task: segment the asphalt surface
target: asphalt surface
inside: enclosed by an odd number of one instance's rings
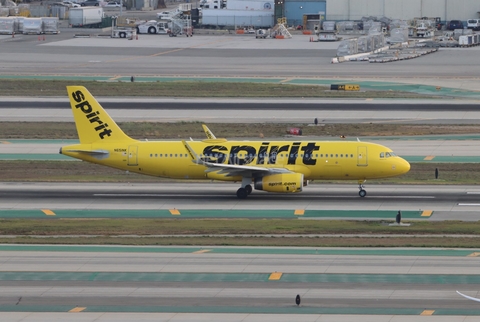
[[[349,185],[315,184],[306,187],[301,194],[277,194],[255,191],[245,200],[240,200],[234,195],[238,185],[226,183],[169,183],[165,182],[156,184],[128,184],[76,183],[74,187],[70,184],[60,183],[0,183],[1,208],[5,210],[40,209],[69,209],[84,210],[131,209],[136,210],[161,209],[193,209],[258,210],[255,216],[262,216],[262,210],[289,209],[293,210],[297,209],[312,210],[371,210],[373,215],[376,211],[391,210],[393,219],[398,210],[406,211],[431,210],[435,212],[428,220],[454,220],[477,221],[480,204],[480,188],[475,186],[389,185],[366,185],[367,197],[359,198],[357,185],[353,183]],[[355,219],[364,219],[364,217],[356,217]]]
[[[472,296],[478,296],[477,273],[479,257],[470,256],[475,250],[455,252],[432,249],[416,255],[414,250],[404,249],[397,250],[389,249],[383,250],[384,255],[364,254],[365,249],[349,249],[350,255],[341,255],[346,249],[332,249],[330,254],[297,254],[294,248],[281,249],[275,254],[268,254],[273,249],[170,247],[103,247],[89,246],[81,248],[56,246],[2,246],[0,268],[0,300],[3,308],[11,308],[15,312],[4,316],[15,317],[9,321],[23,321],[25,311],[51,311],[50,317],[59,317],[72,310],[79,310],[78,321],[96,321],[95,312],[105,312],[101,320],[116,317],[118,321],[128,321],[134,312],[142,319],[143,314],[148,313],[146,320],[156,317],[160,321],[181,321],[184,313],[186,321],[199,319],[187,314],[199,313],[206,319],[222,319],[249,321],[279,321],[277,314],[283,314],[280,320],[323,321],[328,316],[332,320],[353,321],[353,315],[360,314],[355,321],[371,321],[374,315],[377,321],[391,321],[394,315],[396,321],[413,320],[422,315],[448,316],[451,322],[461,318],[465,321],[480,313],[478,305],[459,296],[455,291],[460,290]],[[41,313],[30,313],[29,318],[42,318]],[[301,298],[300,306],[294,305],[297,293]],[[121,317],[111,312],[123,312]],[[168,312],[171,316],[160,315]],[[435,255],[429,256],[428,251]]]
[[[50,321],[54,320],[101,321],[203,321],[426,321],[422,314],[431,314],[434,321],[478,321],[479,305],[458,296],[456,290],[478,297],[478,256],[444,254],[436,256],[395,254],[391,255],[274,255],[272,249],[260,254],[210,254],[206,253],[186,254],[178,249],[162,255],[140,254],[117,249],[79,253],[72,249],[49,251],[38,248],[27,251],[1,250],[0,271],[5,273],[0,280],[0,321]],[[296,35],[291,40],[257,40],[252,37],[229,34],[175,38],[145,35],[136,40],[95,38],[73,38],[77,30],[66,29],[59,35],[50,35],[43,41],[34,36],[0,36],[0,76],[81,77],[114,81],[121,76],[162,76],[194,78],[211,77],[286,78],[307,77],[314,79],[390,82],[406,85],[443,87],[476,92],[480,89],[479,47],[447,49],[416,59],[387,64],[350,63],[346,64],[330,64],[336,53],[337,43],[311,43],[308,36]],[[234,194],[236,186],[223,184],[191,185],[161,184],[153,185],[0,184],[2,209],[46,208],[72,209],[149,208],[194,208],[205,207],[233,209],[253,208],[262,209],[275,207],[309,209],[362,209],[371,210],[426,209],[435,210],[430,220],[462,219],[478,220],[477,188],[473,186],[367,186],[368,197],[359,199],[356,185],[322,185],[307,187],[302,194],[290,196],[254,192],[250,199],[239,201]],[[314,101],[305,112],[287,109],[298,100],[281,104],[282,108],[272,116],[272,104],[256,115],[251,109],[247,118],[242,111],[229,116],[205,108],[200,115],[183,102],[170,105],[170,109],[161,110],[144,108],[136,120],[197,120],[225,122],[233,120],[271,120],[308,122],[319,116],[323,122],[367,122],[479,123],[480,117],[473,106],[462,106],[458,109],[446,105],[431,107],[394,106],[393,111],[380,112],[393,101],[377,106],[348,107],[348,102],[330,105],[316,114]],[[2,120],[34,120],[53,119],[71,121],[71,112],[47,101],[37,100],[42,109],[33,109],[31,104],[15,103],[16,97],[0,109]],[[270,274],[275,272],[291,273],[298,279],[288,283],[264,280],[251,282],[252,274]],[[147,272],[185,274],[175,280],[160,283],[136,274]],[[340,274],[339,280],[313,283],[309,274]],[[118,122],[132,117],[118,109],[111,114]],[[218,280],[225,272],[239,274],[237,281]],[[195,281],[199,274],[214,273],[216,280]],[[299,308],[293,303],[297,293],[303,297]],[[181,110],[184,114],[170,117],[171,109]],[[103,270],[111,280],[99,280]],[[470,103],[477,104],[477,92]],[[349,113],[338,111],[338,107],[348,109]],[[87,272],[87,281],[78,276]],[[66,313],[75,308],[82,313]],[[71,273],[68,278],[59,271]],[[150,102],[142,106],[156,106]],[[260,106],[250,103],[251,108]]]

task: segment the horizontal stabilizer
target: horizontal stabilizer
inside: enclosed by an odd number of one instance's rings
[[[93,157],[100,160],[103,159],[108,158],[109,156],[109,151],[103,150],[90,150],[74,149],[62,150],[62,147],[59,152],[61,154],[76,153],[85,154]]]

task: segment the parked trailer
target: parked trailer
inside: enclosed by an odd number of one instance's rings
[[[12,17],[0,17],[0,34],[13,34],[15,31],[15,19]]]
[[[93,6],[95,7],[90,7],[70,8],[69,15],[69,24],[73,27],[98,27],[102,24],[102,19],[104,16],[103,8],[98,6]]]
[[[112,30],[111,38],[124,38],[133,39],[135,36],[136,38],[137,33],[135,28],[125,27],[114,27]]]

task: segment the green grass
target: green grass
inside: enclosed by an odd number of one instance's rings
[[[285,124],[271,123],[213,123],[207,125],[216,136],[230,139],[241,138],[250,138],[254,139],[267,138],[280,138],[287,135],[287,130],[293,127],[301,127],[304,136],[300,138],[304,140],[310,139],[327,138],[338,140],[342,134],[350,140],[366,136],[408,136],[478,134],[478,125],[470,125],[466,124],[458,125],[439,124],[432,126],[417,124],[379,124],[375,123],[343,124],[322,124],[318,126],[312,126],[306,123],[289,123]],[[206,139],[205,134],[201,125],[201,116],[197,122],[179,122],[171,123],[149,122],[123,122],[118,123],[124,132],[135,139],[187,139],[191,137],[195,139]],[[79,139],[72,116],[72,122],[0,122],[0,139],[4,140],[13,139]],[[294,140],[290,135],[286,140]]]
[[[0,221],[0,243],[53,244],[154,245],[191,245],[230,246],[278,246],[319,247],[452,247],[475,248],[480,247],[480,222],[467,222],[449,221],[437,222],[413,221],[411,227],[390,227],[383,221],[375,222],[371,221],[299,220],[294,219],[284,220],[280,219],[258,220],[236,219],[226,220],[206,219],[57,219],[9,219]],[[334,234],[339,237],[266,237],[266,235],[284,234]],[[192,237],[158,237],[158,235],[183,235],[185,234],[201,235]],[[56,235],[99,235],[94,237],[52,237]],[[215,234],[255,235],[254,236],[216,237]],[[479,237],[442,237],[449,234],[467,235],[476,235]],[[388,237],[392,234],[417,235],[408,237]],[[371,237],[356,237],[351,234],[373,234]],[[19,235],[15,238],[2,238],[1,235]],[[422,237],[423,234],[433,234],[439,237]],[[119,235],[134,235],[130,237],[116,237]],[[41,235],[45,238],[30,237],[33,235]]]
[[[362,91],[358,92],[330,91],[328,87],[312,85],[268,84],[261,83],[233,82],[180,81],[162,82],[123,82],[113,81],[109,82],[91,81],[65,80],[5,79],[0,79],[0,95],[17,96],[58,96],[67,97],[66,86],[71,85],[85,86],[94,96],[109,96],[122,97],[127,96],[162,97],[311,97],[370,98],[437,98],[437,97],[405,92],[383,91]]]

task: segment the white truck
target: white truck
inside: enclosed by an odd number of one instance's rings
[[[103,8],[99,6],[89,7],[70,8],[69,13],[69,24],[73,27],[99,27],[104,17],[104,13]]]
[[[151,20],[141,24],[137,25],[136,30],[138,34],[167,34],[169,29],[168,22],[166,21],[161,21]]]

